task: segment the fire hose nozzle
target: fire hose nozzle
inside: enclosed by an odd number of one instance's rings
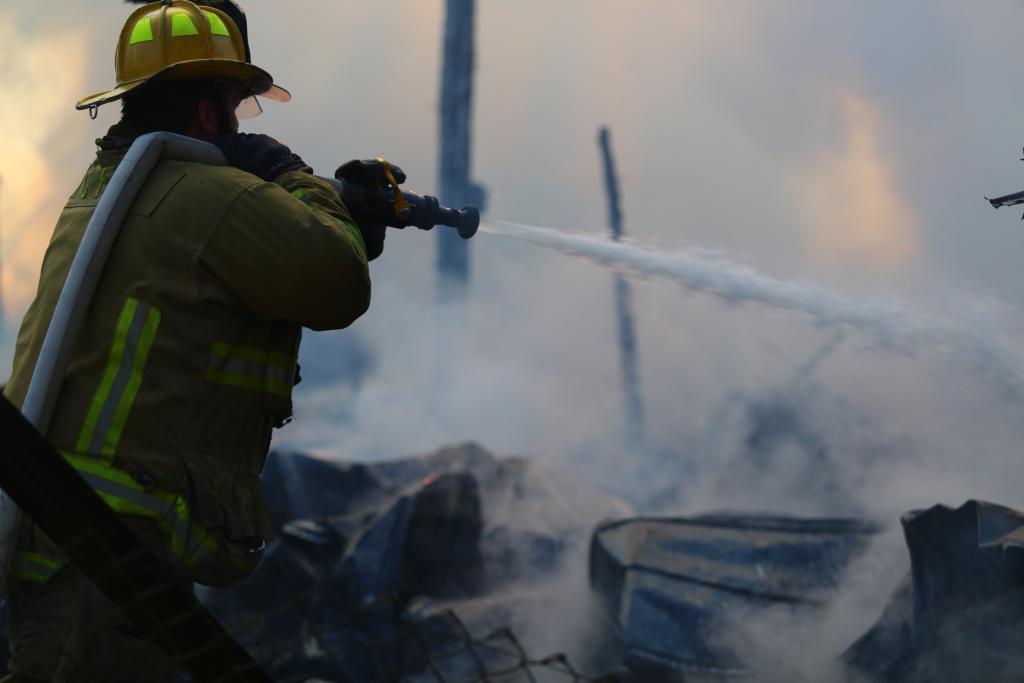
[[[457,210],[443,206],[436,197],[403,190],[398,194],[392,189],[382,190],[365,188],[361,185],[345,180],[321,177],[336,189],[344,202],[349,205],[360,205],[379,215],[382,222],[391,227],[402,229],[409,226],[414,226],[420,229],[429,230],[438,225],[454,227],[462,239],[468,239],[477,233],[480,221],[480,214],[476,206],[470,205]]]
[[[478,229],[480,221],[480,216],[479,211],[476,206],[471,205],[461,208],[455,212],[459,218],[458,226],[456,226],[458,234],[464,239],[469,239],[475,235]]]

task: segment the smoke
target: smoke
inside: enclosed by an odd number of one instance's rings
[[[884,132],[890,125],[877,104],[862,94],[843,89],[837,96],[838,119],[843,123],[840,141],[824,145],[813,153],[795,175],[793,194],[805,229],[804,240],[817,260],[832,264],[848,262],[864,268],[868,264],[890,270],[909,266],[921,250],[920,218],[903,191],[895,160],[884,148]]]
[[[56,29],[46,35],[27,38],[20,30],[17,14],[7,9],[0,9],[0,42],[4,47],[0,60],[0,80],[4,85],[4,105],[0,107],[0,205],[3,239],[1,290],[4,298],[2,310],[19,312],[34,295],[38,266],[49,239],[54,217],[72,188],[61,183],[67,179],[59,165],[53,140],[66,124],[66,117],[55,117],[53,111],[73,112],[69,105],[82,95],[89,54],[84,32],[73,28]]]

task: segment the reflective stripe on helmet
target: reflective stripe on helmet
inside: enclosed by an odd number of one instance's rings
[[[154,37],[150,18],[147,16],[138,20],[134,26],[129,41],[129,45],[132,45],[143,42],[152,41]]]
[[[144,369],[161,317],[160,310],[128,296],[119,317],[106,368],[91,403],[76,446],[76,451],[104,457],[108,462],[112,459],[121,438],[127,418],[140,387]]]
[[[199,31],[188,14],[184,13],[175,13],[171,15],[171,37],[177,37],[199,35]]]
[[[217,36],[223,36],[230,37],[230,32],[223,20],[219,16],[212,12],[207,10],[203,10],[209,22],[211,30],[211,34]]]

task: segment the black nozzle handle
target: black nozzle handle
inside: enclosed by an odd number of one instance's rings
[[[443,225],[455,228],[462,239],[469,239],[475,235],[479,226],[480,218],[478,209],[471,205],[458,209],[453,209],[439,205],[427,217],[427,223],[433,221],[433,225]],[[415,195],[416,197],[437,202],[436,197]],[[416,226],[422,229],[430,229],[432,225],[425,226],[417,221]],[[413,193],[402,193],[412,205],[413,202],[409,195]],[[414,209],[413,214],[417,213]]]
[[[406,206],[396,209],[396,198],[394,190],[381,191],[344,180],[322,177],[336,189],[344,202],[349,205],[361,205],[378,214],[382,222],[389,226],[401,229],[411,225],[428,231],[438,224],[456,228],[462,239],[468,239],[475,235],[479,226],[480,218],[478,209],[471,205],[457,210],[443,206],[436,197],[403,190],[401,194]]]

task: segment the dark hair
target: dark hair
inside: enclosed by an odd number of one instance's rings
[[[223,102],[225,96],[223,83],[214,79],[182,79],[178,80],[161,80],[146,84],[127,93],[122,100],[122,122],[142,133],[161,131],[186,134],[195,118],[197,105],[203,98],[210,98],[219,103]]]

